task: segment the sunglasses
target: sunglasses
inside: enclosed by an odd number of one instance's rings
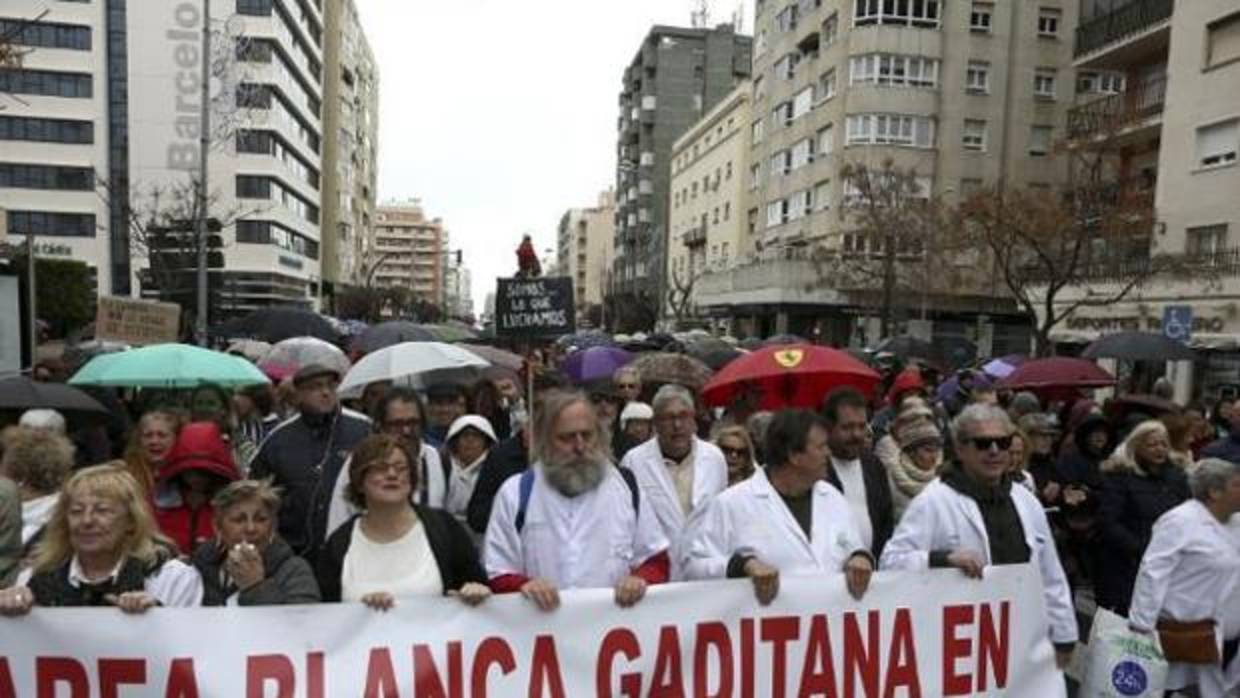
[[[980,451],[988,451],[996,447],[1001,451],[1007,451],[1011,446],[1014,438],[1012,434],[999,437],[973,437],[967,440],[976,449]]]
[[[727,457],[743,457],[748,455],[748,450],[744,448],[738,448],[720,447],[721,452]]]

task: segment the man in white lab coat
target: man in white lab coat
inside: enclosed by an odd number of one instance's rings
[[[546,612],[559,606],[559,589],[613,587],[617,605],[628,607],[643,599],[647,585],[665,582],[669,576],[668,540],[662,535],[651,507],[644,501],[632,473],[613,465],[604,429],[587,397],[580,392],[549,391],[535,409],[534,464],[524,473],[507,479],[496,497],[485,538],[483,558],[492,589],[498,593],[518,592]]]
[[[981,579],[985,565],[1035,563],[1041,573],[1051,643],[1055,644],[1057,665],[1066,666],[1079,635],[1070,592],[1042,506],[1034,495],[1023,487],[1013,485],[1006,472],[1010,463],[1008,452],[1015,429],[1006,412],[993,404],[974,404],[965,408],[951,424],[958,464],[949,464],[934,481],[913,499],[882,554],[880,569],[921,570],[938,567],[956,567],[970,577]]]
[[[621,463],[635,475],[644,501],[650,506],[662,533],[670,542],[673,581],[681,579],[682,545],[687,523],[710,499],[727,487],[727,464],[722,452],[714,445],[696,437],[695,406],[693,396],[687,389],[675,384],[666,384],[659,389],[653,399],[655,437],[630,450]]]
[[[861,540],[846,499],[824,479],[829,454],[827,428],[817,416],[805,410],[784,410],[775,415],[767,431],[767,466],[708,502],[702,515],[693,521],[686,541],[687,555],[685,574],[690,579],[751,577],[759,603],[767,604],[777,595],[780,576],[835,575],[843,572],[848,590],[858,599],[866,590],[874,567],[873,558]]]

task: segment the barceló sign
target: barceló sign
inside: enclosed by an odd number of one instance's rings
[[[571,277],[548,277],[544,278],[519,278],[499,279],[495,305],[496,331],[497,335],[540,336],[555,336],[572,333],[575,328],[575,314],[574,291]]]

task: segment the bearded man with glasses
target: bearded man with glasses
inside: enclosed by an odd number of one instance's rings
[[[1008,453],[1015,429],[1005,411],[991,404],[974,404],[965,408],[951,423],[957,462],[945,466],[939,477],[913,499],[881,556],[881,570],[921,570],[940,567],[955,567],[971,578],[982,579],[985,566],[1035,562],[1042,577],[1051,643],[1055,644],[1057,665],[1062,669],[1067,665],[1079,635],[1069,587],[1061,565],[1045,513],[1036,496],[1021,486],[1014,486],[1007,473],[1010,462]]]

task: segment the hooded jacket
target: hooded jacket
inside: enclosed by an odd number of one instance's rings
[[[192,471],[202,472],[211,476],[221,485],[240,479],[240,474],[233,459],[231,448],[223,439],[218,426],[212,422],[196,422],[185,426],[181,431],[160,472],[154,496],[153,511],[162,532],[175,542],[182,553],[188,555],[200,544],[214,536],[213,520],[214,512],[208,500],[214,491],[205,492],[208,501],[195,509],[187,501],[185,485],[181,476]]]
[[[239,592],[234,583],[223,574],[223,564],[226,554],[214,540],[199,546],[192,559],[192,564],[201,574],[204,590],[202,606],[225,606],[232,595],[237,594],[236,605],[247,606],[318,603],[320,599],[319,588],[314,573],[307,562],[294,554],[293,550],[282,540],[276,536],[262,553],[265,577],[261,582]]]
[[[1116,433],[1110,422],[1101,415],[1094,413],[1086,416],[1080,420],[1073,432],[1073,448],[1065,450],[1058,460],[1057,471],[1062,484],[1083,485],[1096,489],[1101,483],[1101,467],[1103,462],[1116,446]],[[1100,430],[1106,431],[1108,441],[1100,450],[1092,450],[1088,445],[1089,435]]]

